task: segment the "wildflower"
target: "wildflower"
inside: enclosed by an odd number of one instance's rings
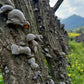
[[[81,69],[80,72],[83,72],[83,69]]]
[[[68,74],[69,78],[71,75],[72,74]]]
[[[74,65],[71,66],[74,67]]]
[[[77,67],[78,70],[80,70],[80,67]]]

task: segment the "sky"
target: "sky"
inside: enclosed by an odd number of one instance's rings
[[[58,17],[63,19],[68,17],[74,14],[84,17],[84,0],[64,0],[60,7],[59,8],[56,12],[57,13],[55,13]],[[53,7],[57,1],[58,0],[50,0],[50,6]]]

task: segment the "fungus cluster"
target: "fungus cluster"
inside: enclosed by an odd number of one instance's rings
[[[15,44],[12,44],[11,46],[11,50],[13,55],[19,55],[24,54],[28,56],[28,62],[33,70],[34,69],[35,69],[39,67],[39,66],[35,61],[34,55],[37,51],[38,41],[41,42],[42,42],[42,37],[43,39],[42,35],[36,35],[38,34],[35,35],[30,33],[29,35],[28,33],[26,39],[29,45],[30,46],[26,46],[26,45],[23,41],[22,43],[21,41],[19,46]],[[33,55],[32,53],[33,51]]]
[[[17,9],[15,9],[15,7],[13,3],[9,0],[1,0],[0,3],[2,5],[0,9],[0,14],[4,14],[8,17],[6,17],[7,19],[7,23],[6,21],[7,25],[10,24],[22,26],[24,28],[29,29],[30,24],[26,19],[22,11],[21,11]]]
[[[26,38],[27,38],[27,41],[29,45],[35,54],[37,51],[38,42],[37,41],[43,42],[42,41],[43,36],[41,35],[37,35],[36,33],[36,35],[29,33],[31,34],[28,34]]]

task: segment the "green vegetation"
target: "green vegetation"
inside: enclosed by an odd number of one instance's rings
[[[84,27],[79,27],[81,28],[77,28],[73,30],[72,30],[68,32],[79,33],[84,33]]]
[[[67,69],[69,74],[67,75],[71,77],[72,81],[73,84],[84,84],[84,43],[77,43],[74,41],[70,41],[69,43],[71,47],[71,53],[68,57],[68,63],[70,64]]]
[[[0,84],[4,84],[3,81],[3,79],[1,71],[0,72]]]

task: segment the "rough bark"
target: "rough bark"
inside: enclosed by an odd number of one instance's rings
[[[4,80],[4,84],[46,84],[47,79],[46,79],[48,75],[51,75],[53,80],[54,80],[55,84],[60,84],[60,82],[64,82],[66,84],[71,84],[71,80],[70,79],[67,75],[67,69],[66,71],[67,61],[66,56],[62,56],[60,53],[60,52],[64,52],[64,53],[68,54],[69,49],[68,40],[67,32],[65,31],[64,27],[57,18],[54,14],[52,9],[49,5],[49,0],[38,0],[38,3],[33,3],[34,0],[13,0],[14,3],[16,8],[21,10],[24,14],[26,18],[30,23],[30,25],[31,25],[29,30],[21,28],[22,27],[16,27],[10,28],[6,26],[6,21],[4,21],[4,17],[1,17],[0,15],[0,68],[1,68]],[[25,42],[26,46],[28,46],[27,42],[26,41],[26,36],[28,33],[39,34],[43,35],[43,44],[39,43],[38,50],[38,51],[35,55],[36,63],[40,64],[39,65],[39,68],[33,71],[28,63],[28,59],[26,55],[20,55],[16,56],[12,55],[11,50],[10,48],[13,43],[19,45],[20,42]],[[46,57],[43,53],[43,51],[46,47],[47,48],[49,49],[49,52],[52,57],[53,58],[50,58]],[[40,77],[36,80],[32,80],[32,79],[37,71],[41,71],[41,77]],[[44,26],[45,30],[44,31],[40,31],[40,26]],[[36,12],[35,13],[34,9],[37,8],[40,10]],[[41,22],[38,21],[38,17],[40,17],[41,21]],[[47,61],[48,68],[46,65],[46,62],[44,61]],[[58,52],[58,53],[54,50],[56,49]],[[4,69],[7,67],[7,70]],[[7,71],[8,69],[8,73]]]

